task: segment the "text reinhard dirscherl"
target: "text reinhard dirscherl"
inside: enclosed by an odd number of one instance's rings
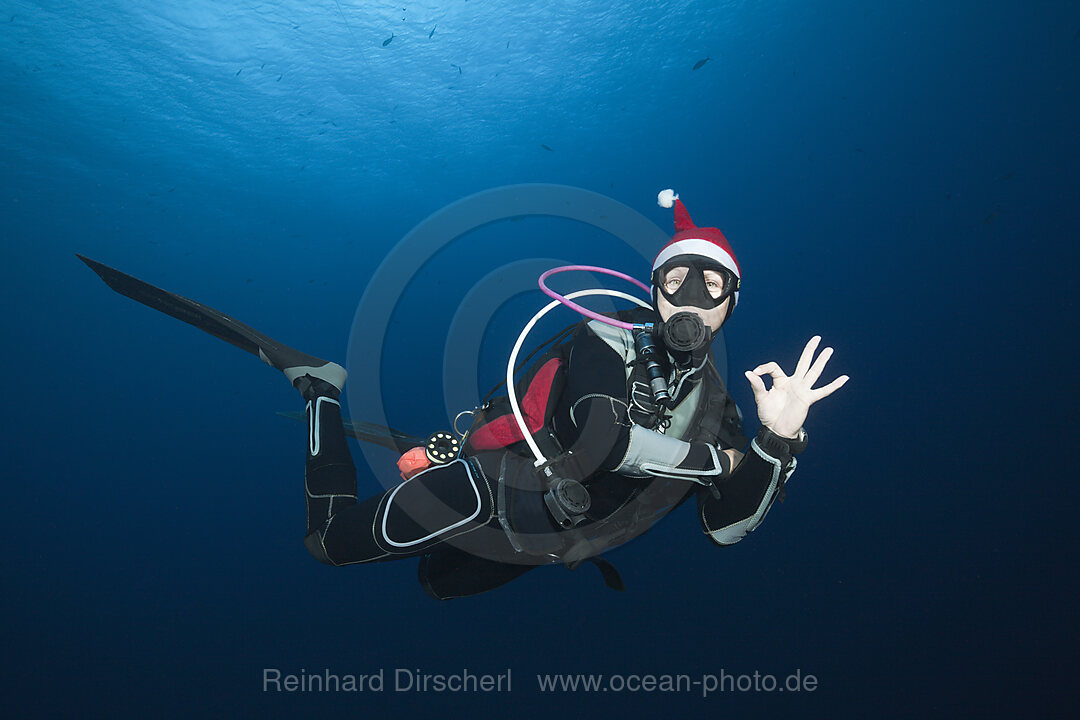
[[[466,669],[456,673],[425,673],[417,669],[395,668],[390,676],[383,667],[370,674],[336,674],[327,669],[320,672],[308,672],[302,668],[298,673],[287,674],[276,668],[263,668],[262,688],[264,692],[372,692],[377,693],[389,690],[397,692],[511,692],[511,672],[509,668],[502,674],[476,674]]]

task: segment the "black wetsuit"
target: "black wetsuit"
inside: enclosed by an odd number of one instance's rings
[[[306,470],[307,526],[306,546],[319,561],[336,566],[421,556],[420,580],[428,594],[440,599],[476,594],[500,586],[540,564],[563,562],[572,566],[639,535],[682,502],[694,494],[703,531],[717,544],[730,545],[758,524],[795,466],[791,457],[772,458],[753,445],[734,472],[720,471],[716,448],[746,447],[739,417],[708,356],[690,371],[672,377],[676,409],[696,392],[695,410],[683,442],[663,437],[666,413],[641,396],[641,367],[627,372],[626,355],[596,333],[608,332],[594,323],[581,325],[571,340],[558,349],[564,371],[547,419],[548,440],[561,450],[558,473],[581,481],[588,488],[592,503],[583,521],[570,530],[559,528],[543,504],[544,482],[521,443],[507,448],[473,451],[449,464],[436,466],[391,489],[358,501],[355,474],[333,389],[317,383],[308,393],[309,444]],[[652,458],[675,448],[675,459]]]

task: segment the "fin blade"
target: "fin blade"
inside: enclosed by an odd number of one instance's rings
[[[190,299],[167,291],[82,255],[76,255],[88,266],[114,291],[158,311],[187,323],[245,351],[258,356],[261,347],[276,347],[280,344],[228,315]]]

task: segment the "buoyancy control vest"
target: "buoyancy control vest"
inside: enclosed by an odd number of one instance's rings
[[[566,382],[567,365],[574,338],[585,331],[595,334],[623,359],[626,373],[626,401],[631,421],[643,427],[663,432],[679,439],[741,449],[749,442],[742,432],[741,413],[728,393],[710,352],[699,367],[680,370],[670,363],[669,385],[672,389],[672,408],[664,408],[653,402],[644,366],[638,360],[631,333],[596,321],[583,321],[576,326],[572,337],[557,344],[541,355],[515,385],[522,414],[533,438],[549,459],[563,451],[551,428],[551,420]],[[465,454],[503,449],[514,450],[518,444],[524,445],[522,431],[513,414],[506,396],[492,398],[475,411],[463,444]],[[651,311],[635,309],[614,314],[618,319],[630,322],[641,322],[651,317]]]

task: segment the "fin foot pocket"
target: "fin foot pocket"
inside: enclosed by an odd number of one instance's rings
[[[325,373],[331,380],[315,375],[309,372],[292,380],[293,385],[305,399],[310,401],[320,397],[329,397],[335,400],[339,399],[344,382],[345,372],[342,368],[334,363],[327,363],[340,370],[339,374],[333,371]],[[334,380],[339,380],[335,384]]]

